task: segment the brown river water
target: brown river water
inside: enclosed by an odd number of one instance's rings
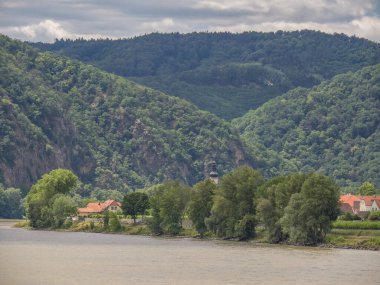
[[[184,238],[173,239],[150,237],[104,234],[44,231],[35,231],[12,228],[10,223],[0,222],[0,285],[52,285],[56,285],[147,284],[265,284],[380,284],[380,252],[356,250],[274,246],[259,246],[242,242],[207,241]]]

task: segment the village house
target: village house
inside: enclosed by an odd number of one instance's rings
[[[364,216],[367,213],[371,211],[379,211],[380,209],[380,196],[364,196],[348,194],[347,194],[340,196],[340,200],[341,204],[340,208],[342,212],[349,212],[360,216]]]
[[[78,208],[78,216],[81,217],[87,217],[94,214],[101,214],[105,212],[106,211],[115,212],[121,211],[121,203],[114,200],[108,200],[104,202],[96,202],[88,203],[86,207],[84,208]]]

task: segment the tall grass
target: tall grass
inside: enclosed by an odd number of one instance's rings
[[[332,227],[338,229],[367,229],[380,230],[380,221],[348,221],[338,220],[334,222],[333,221]]]

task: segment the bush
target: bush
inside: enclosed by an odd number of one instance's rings
[[[72,220],[71,218],[67,218],[64,222],[63,224],[63,228],[67,229],[71,227],[73,224]]]
[[[109,230],[112,232],[117,232],[121,230],[122,228],[120,221],[118,217],[115,213],[111,212],[109,214]]]
[[[340,217],[339,215],[338,220],[349,221],[357,220],[361,220],[361,219],[358,215],[348,212],[343,213]]]
[[[372,213],[371,211],[368,217],[368,220],[373,221],[380,221],[380,211],[373,211]]]

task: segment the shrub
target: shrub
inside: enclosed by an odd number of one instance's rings
[[[64,222],[63,224],[63,228],[67,229],[71,227],[73,224],[72,220],[71,218],[67,218]]]
[[[120,221],[118,217],[115,213],[111,212],[109,214],[109,230],[112,232],[117,232],[121,230],[122,228]]]
[[[339,215],[338,220],[349,221],[357,220],[361,220],[361,219],[358,215],[348,212],[343,213],[340,217]]]
[[[371,211],[368,217],[368,220],[373,221],[380,221],[380,211],[373,211],[372,213]]]

